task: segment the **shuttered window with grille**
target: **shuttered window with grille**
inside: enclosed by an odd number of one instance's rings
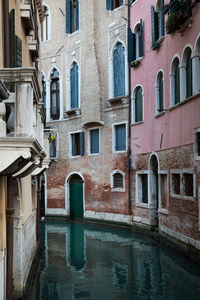
[[[79,0],[66,0],[66,33],[70,33],[70,34],[78,30],[79,30]]]

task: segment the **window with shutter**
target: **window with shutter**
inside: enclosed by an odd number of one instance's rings
[[[13,68],[22,67],[22,41],[19,37],[15,35],[15,11],[13,8],[10,12],[9,18],[10,20],[10,42],[11,52],[10,50],[11,56],[11,67]]]
[[[148,204],[148,174],[144,173],[140,174],[137,174],[137,185],[136,187],[137,191],[136,196],[137,194],[137,199],[136,199],[138,203],[141,203]]]
[[[164,93],[163,95],[164,89],[164,84],[163,73],[160,71],[157,77],[157,82],[156,87],[157,91],[156,96],[157,94],[157,109],[158,113],[162,112],[164,108]]]
[[[71,109],[74,109],[79,107],[79,99],[78,94],[79,96],[79,91],[78,74],[78,67],[77,63],[74,62],[72,68],[71,67],[70,77],[71,93]]]
[[[118,97],[126,95],[125,94],[125,64],[124,53],[125,51],[123,46],[121,43],[117,43],[116,47],[113,53],[113,71],[114,77],[113,75],[114,81],[114,97]]]
[[[99,129],[93,129],[95,130],[90,130],[90,154],[98,154],[99,152]]]
[[[60,89],[59,84],[60,86],[59,79],[59,72],[54,68],[52,73],[51,76],[50,92],[51,94],[51,114],[50,114],[52,119],[55,120],[59,119],[60,115]]]
[[[79,132],[77,133],[72,133],[71,136],[71,155],[74,156],[84,155],[84,132]]]
[[[174,104],[176,104],[180,102],[180,74],[179,63],[178,58],[175,62],[175,66],[174,79]]]
[[[112,10],[117,8],[123,5],[124,1],[125,0],[106,0],[106,9],[108,10]]]
[[[72,33],[78,30],[79,30],[79,0],[66,0],[66,33]]]
[[[157,49],[160,45],[160,42],[158,42],[163,35],[164,37],[165,32],[164,13],[164,0],[159,0],[157,1],[156,10],[153,5],[152,7],[151,5],[151,20],[152,38],[152,48],[153,50]]]
[[[138,87],[135,92],[135,123],[143,121],[143,101],[142,88],[140,87]]]
[[[115,151],[125,151],[126,149],[126,124],[118,124],[120,125],[115,125]]]
[[[45,78],[43,73],[42,76],[42,100],[44,104],[44,108],[46,112],[46,83]]]

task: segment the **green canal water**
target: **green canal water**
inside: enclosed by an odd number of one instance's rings
[[[113,300],[117,299],[124,300],[128,299],[143,300],[155,299],[178,300],[200,300],[200,267],[173,251],[161,245],[152,239],[124,230],[119,230],[73,222],[47,221],[42,223],[41,228],[41,246],[42,250],[38,268],[31,295],[27,298],[31,300],[58,300],[56,299],[69,300],[81,299],[90,300]]]

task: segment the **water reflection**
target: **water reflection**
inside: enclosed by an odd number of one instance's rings
[[[131,233],[126,231],[120,231],[85,225],[79,223],[48,222],[42,224],[42,241],[44,250],[41,257],[39,267],[32,294],[28,299],[46,299],[50,300],[63,299],[85,299],[89,300],[132,299],[168,299],[199,299],[200,291],[200,271],[198,267],[170,250],[163,247],[151,240]]]

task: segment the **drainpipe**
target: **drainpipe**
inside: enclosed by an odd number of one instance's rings
[[[130,216],[132,216],[132,212],[131,193],[131,125],[130,127],[131,121],[131,69],[130,62],[128,62],[128,93],[129,101],[128,120],[128,196],[129,210]],[[128,12],[128,28],[130,28],[130,10],[131,2],[132,1],[128,0],[128,6],[127,4]]]
[[[12,188],[14,179],[10,176],[8,176],[7,179],[7,199],[6,220],[6,231],[7,253],[6,260],[7,258],[6,287],[6,300],[12,300],[13,298],[13,216],[14,212],[13,203],[13,195]]]
[[[4,67],[7,68],[11,67],[11,62],[10,55],[11,57],[10,50],[10,35],[9,28],[9,1],[7,0],[3,0],[2,4],[3,12],[3,34],[4,56]]]

